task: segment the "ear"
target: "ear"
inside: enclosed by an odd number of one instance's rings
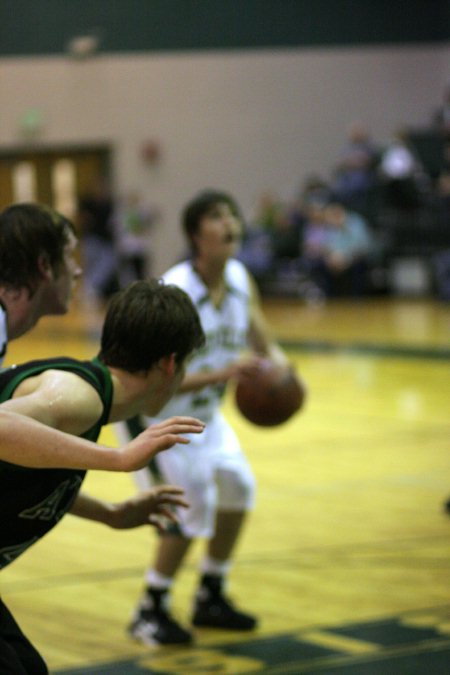
[[[171,354],[161,358],[158,362],[158,366],[164,373],[170,377],[173,377],[176,371],[177,367],[176,358],[176,353]]]
[[[38,256],[38,267],[40,275],[44,280],[49,280],[53,278],[53,271],[51,267],[50,263],[46,254],[45,253]]]

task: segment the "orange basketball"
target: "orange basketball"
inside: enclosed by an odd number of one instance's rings
[[[306,388],[300,379],[292,369],[281,366],[268,359],[261,359],[259,366],[255,374],[250,377],[244,376],[238,380],[235,392],[235,399],[238,409],[245,418],[256,425],[266,427],[279,425],[285,422],[301,409],[304,404],[306,396]]]

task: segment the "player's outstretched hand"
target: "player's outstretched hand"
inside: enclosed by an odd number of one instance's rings
[[[211,371],[216,373],[216,378],[218,383],[227,381],[233,379],[238,379],[243,373],[249,377],[252,377],[256,372],[258,368],[260,360],[259,356],[247,355],[231,363],[222,369],[215,371]]]
[[[148,524],[154,525],[162,532],[165,528],[165,522],[169,521],[176,523],[177,519],[173,509],[175,507],[188,507],[189,505],[182,496],[184,492],[181,488],[169,485],[161,485],[140,493],[118,504],[113,505],[109,519],[109,525],[116,529],[128,529]]]
[[[235,378],[239,380],[243,378],[253,379],[259,371],[262,360],[262,357],[255,355],[249,355],[240,359],[236,366],[236,370],[234,374]]]
[[[119,450],[119,463],[118,470],[126,472],[138,470],[146,466],[151,459],[159,452],[166,450],[179,443],[183,444],[187,444],[191,441],[184,435],[195,433],[202,433],[206,425],[199,420],[191,417],[178,416],[169,418],[161,422],[153,424],[131,441]]]

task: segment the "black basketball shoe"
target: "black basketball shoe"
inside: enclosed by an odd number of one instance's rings
[[[230,630],[245,631],[253,630],[257,624],[257,619],[253,616],[240,611],[235,608],[230,600],[222,594],[223,578],[219,576],[209,575],[204,575],[201,580],[199,589],[196,596],[192,622],[194,626],[226,629]]]
[[[180,626],[170,613],[167,604],[168,596],[168,592],[163,590],[152,590],[147,591],[142,599],[137,609],[130,625],[128,631],[133,638],[149,646],[163,645],[188,644],[192,642],[192,634]]]

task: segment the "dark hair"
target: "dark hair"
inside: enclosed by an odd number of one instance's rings
[[[182,225],[185,233],[190,243],[192,249],[195,253],[195,247],[193,239],[198,232],[201,219],[213,208],[219,203],[227,203],[235,216],[242,220],[242,217],[238,206],[235,200],[228,193],[215,190],[209,189],[201,192],[186,205],[182,214]]]
[[[164,284],[163,280],[136,281],[113,296],[108,308],[102,331],[100,358],[106,365],[123,369],[129,372],[147,371],[162,357],[175,353],[177,364],[182,363],[187,356],[196,349],[203,346],[205,338],[196,309],[189,296],[177,286]]]
[[[63,263],[64,253],[64,248],[68,242],[69,232],[76,233],[73,223],[50,207],[41,204],[25,203],[19,203],[6,208],[0,215],[0,284],[16,288],[27,287],[31,295],[34,291],[40,276],[39,263],[41,256],[45,256],[57,277]]]

